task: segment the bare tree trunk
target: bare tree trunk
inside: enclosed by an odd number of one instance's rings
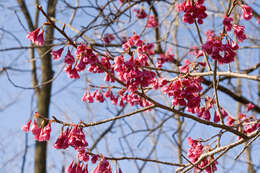
[[[49,52],[50,47],[47,46],[40,49],[39,48],[39,53],[41,57],[41,68],[42,76],[41,83],[44,83],[48,81],[51,81],[53,76],[52,65],[52,61],[51,56]],[[49,82],[49,83],[42,85],[37,101],[37,106],[39,114],[48,117],[49,113],[49,108],[51,96],[51,92],[52,82]],[[35,152],[34,169],[34,173],[47,173],[46,169],[47,149],[47,143],[45,142],[40,142],[36,142]],[[47,26],[46,31],[45,39],[47,45],[51,45],[53,41],[54,30],[51,26]],[[55,0],[49,0],[48,2],[47,15],[51,17],[55,17],[55,10],[57,1]]]
[[[51,96],[51,91],[53,74],[52,67],[52,61],[51,56],[49,51],[51,47],[49,46],[44,46],[46,47],[38,48],[37,50],[40,56],[41,60],[41,85],[42,86],[38,87],[38,81],[36,73],[36,67],[33,54],[33,50],[31,50],[32,67],[33,85],[35,87],[35,91],[37,96],[37,107],[39,114],[48,117],[49,112],[49,108]],[[37,142],[35,147],[34,168],[34,173],[46,173],[47,171],[46,165],[47,153],[47,142]],[[38,13],[36,13],[35,22],[35,27],[32,20],[31,16],[25,3],[24,0],[17,0],[17,4],[18,3],[24,15],[28,25],[31,32],[36,28],[38,21]],[[47,45],[51,45],[53,41],[54,35],[54,30],[51,26],[47,26],[45,34],[45,44]],[[55,12],[57,0],[49,0],[47,6],[47,13],[49,17],[55,17]],[[36,6],[39,2],[36,0]]]

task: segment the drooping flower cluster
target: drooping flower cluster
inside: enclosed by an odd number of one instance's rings
[[[37,29],[33,31],[28,33],[26,37],[28,39],[33,43],[36,45],[43,46],[44,44],[44,37],[43,35],[44,31],[43,29],[40,33],[40,28],[37,28]]]
[[[234,118],[230,116],[228,116],[228,120],[226,124],[229,126],[236,126],[240,132],[242,132],[246,134],[249,134],[259,129],[260,127],[260,121],[254,116],[253,115],[249,116],[245,115],[247,114],[239,113],[237,117],[239,118]],[[240,139],[240,138],[241,137],[237,138]]]
[[[206,8],[203,4],[204,2],[204,0],[198,0],[194,2],[193,2],[190,0],[185,0],[183,3],[179,4],[176,5],[176,9],[179,13],[180,12],[184,11],[185,15],[184,13],[183,19],[182,17],[183,22],[187,23],[192,24],[196,21],[199,23],[197,24],[203,24],[203,19],[205,19],[207,17]]]
[[[30,128],[31,122],[32,120],[29,120],[26,124],[22,126],[22,130],[25,132],[29,132],[30,129],[31,130],[32,134],[34,135],[34,139],[38,141],[48,141],[50,139],[51,127],[51,121],[49,121],[47,125],[43,127],[39,127],[35,119],[34,119],[32,124],[31,129]],[[38,113],[37,112],[35,116],[37,117]],[[44,124],[44,121],[43,122]]]
[[[232,40],[230,41],[227,39],[225,44],[222,43],[222,38],[221,36],[217,36],[213,33],[211,32],[207,32],[207,40],[202,46],[202,50],[212,57],[212,59],[217,60],[219,64],[226,64],[234,61],[234,56],[235,58],[236,54],[235,50],[239,49],[237,43],[233,42]]]
[[[199,94],[202,89],[201,84],[201,79],[197,77],[186,77],[184,78],[179,78],[176,80],[171,82],[163,87],[162,90],[165,93],[170,97],[173,97],[172,104],[174,106],[187,106],[188,109],[192,110],[199,106],[200,105],[200,101],[201,99]]]
[[[82,128],[77,125],[72,128],[73,129],[68,128],[64,131],[62,131],[55,143],[54,146],[54,148],[59,149],[65,149],[69,147],[70,146],[77,150],[81,151],[83,149],[88,146],[88,144],[85,138],[85,135]]]
[[[244,28],[246,27],[239,25],[234,25],[233,27],[234,31],[234,35],[235,34],[238,41],[239,42],[244,42],[242,41],[246,39],[246,35],[244,33]]]
[[[208,147],[204,147],[199,140],[193,140],[192,138],[188,137],[188,143],[190,147],[190,148],[187,155],[191,162],[194,163],[195,163]],[[203,168],[214,160],[214,157],[212,156],[208,156],[200,161],[194,169],[196,170],[200,170],[197,168]],[[208,173],[214,173],[217,169],[216,165],[219,163],[216,161],[214,161],[211,165],[205,168],[205,171]]]
[[[68,128],[64,131],[62,131],[58,138],[53,146],[57,149],[65,149],[69,147],[70,146],[72,147],[78,152],[77,157],[80,162],[81,160],[81,163],[72,161],[68,167],[66,168],[67,173],[87,173],[88,171],[88,166],[87,162],[90,160],[90,156],[87,148],[88,144],[85,138],[85,135],[83,131],[83,128],[78,126],[79,125],[76,125],[72,128]],[[100,173],[98,172],[107,173],[111,173],[112,171],[111,167],[108,161],[102,156],[101,155],[101,159],[99,163],[96,168],[91,172],[95,173],[93,172]],[[91,161],[94,165],[97,162],[100,156],[96,155],[91,155]],[[83,162],[86,162],[85,167],[84,166]]]

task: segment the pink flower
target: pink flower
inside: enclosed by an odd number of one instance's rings
[[[39,35],[40,28],[37,28],[37,29],[33,31],[28,33],[26,37],[28,39],[33,43],[36,45],[43,46],[44,44],[44,37],[43,35],[44,31],[42,30]]]
[[[223,21],[223,25],[224,25],[226,31],[231,31],[232,27],[232,23],[230,23],[234,20],[233,19],[232,17],[225,17]]]
[[[92,155],[91,161],[94,165],[96,163],[98,159],[98,155]]]
[[[48,141],[50,139],[51,127],[51,122],[49,122],[41,131],[39,138],[39,141]]]
[[[70,131],[69,137],[68,144],[77,150],[78,149],[83,148],[88,146],[88,144],[86,140],[85,139],[85,133],[84,135],[83,130],[80,126],[79,128],[77,125]]]
[[[183,21],[183,22],[191,24],[195,22],[196,19],[199,25],[203,23],[203,19],[207,17],[206,8],[203,4],[204,2],[203,0],[199,0],[193,3],[192,4],[190,0],[185,0],[183,3],[179,4],[176,5],[176,10],[179,12],[184,11],[185,13],[182,19]]]
[[[67,168],[66,167],[66,172],[69,173],[78,173],[77,166],[77,164],[75,163],[73,163],[73,160]]]
[[[102,158],[102,159],[97,166],[92,172],[93,173],[111,173],[112,172],[111,167],[108,161],[104,158]]]
[[[214,122],[216,123],[220,121],[220,117],[218,113],[216,112],[218,111],[215,111],[214,116]],[[223,109],[221,107],[221,111],[220,111],[223,119],[227,116],[228,116],[227,112]]]
[[[187,155],[189,159],[190,159],[192,163],[195,163],[203,153],[205,147],[201,144],[201,142],[197,140],[193,140],[192,138],[188,137],[188,143],[190,147],[190,148]],[[198,168],[202,168],[204,167],[213,160],[214,160],[214,158],[213,156],[209,156],[205,158],[199,163],[198,163],[197,167],[193,168],[195,169],[194,172],[197,172]],[[219,163],[216,161],[210,166],[206,167],[205,171],[208,173],[212,173],[216,171],[217,169],[216,165]]]
[[[87,92],[85,92],[81,99],[83,101],[81,102],[86,102],[87,98]]]
[[[35,44],[41,46],[45,45],[44,44],[44,36],[43,35],[44,31],[42,30],[35,41]]]
[[[31,130],[34,136],[35,140],[38,140],[39,142],[39,137],[41,132],[41,128],[39,127],[38,126],[35,120],[34,119],[33,124],[31,128]]]
[[[106,33],[103,38],[104,43],[107,44],[108,44],[115,39],[114,35],[112,34]]]
[[[257,24],[260,24],[260,17],[257,17]]]
[[[157,58],[156,66],[159,68],[161,68],[164,63],[169,62],[173,62],[174,60],[174,56],[171,52],[171,50],[169,50],[164,54],[160,54],[158,60]]]
[[[95,99],[101,103],[105,102],[104,101],[104,98],[102,92],[101,94],[101,90],[99,90],[99,92],[95,95]]]
[[[250,20],[251,19],[253,15],[251,7],[247,5],[243,4],[239,6],[242,8],[243,14],[243,18],[246,20]]]
[[[251,103],[248,103],[247,106],[247,111],[253,110],[252,109],[256,106]]]
[[[235,119],[234,119],[230,116],[227,117],[227,122],[225,123],[229,126],[232,126],[235,121]]]
[[[24,125],[23,125],[21,129],[25,132],[28,132],[30,128],[30,125],[32,120],[30,120]]]
[[[107,98],[111,97],[112,91],[111,93],[111,88],[108,88],[104,94],[105,97]]]
[[[151,28],[153,28],[158,27],[158,23],[155,18],[154,16],[150,15],[148,18],[148,20],[146,26],[146,27]]]
[[[75,79],[80,78],[80,77],[76,69],[74,67],[72,70],[72,66],[70,63],[67,67],[66,65],[65,71],[69,77],[70,78]]]
[[[77,156],[80,161],[88,162],[89,160],[89,154],[83,149],[78,151],[78,155]]]
[[[147,15],[145,11],[143,10],[145,9],[135,9],[132,11],[136,12],[136,17],[139,19],[143,19],[147,17]]]
[[[244,28],[246,27],[239,25],[234,25],[233,27],[235,35],[236,35],[238,41],[241,42],[246,39],[246,35],[244,33]]]
[[[76,61],[75,60],[72,54],[71,53],[69,49],[65,57],[64,62],[67,64],[72,64]]]
[[[192,63],[187,59],[184,60],[184,65],[179,67],[180,72],[187,73],[189,70],[189,65]]]
[[[51,54],[53,59],[56,60],[60,58],[64,48],[61,48],[55,51],[53,50],[52,49]]]
[[[239,47],[236,41],[235,43],[232,39],[231,41],[231,46],[233,50],[235,50],[239,49]]]
[[[88,173],[88,164],[86,164],[84,170],[83,168],[83,172],[81,173]]]
[[[65,149],[69,147],[69,144],[68,144],[70,129],[68,128],[63,132],[61,133],[53,146],[54,148],[59,149]]]
[[[35,43],[37,39],[39,31],[40,31],[40,28],[37,28],[37,29],[33,31],[28,33],[26,37],[28,39],[33,43]]]

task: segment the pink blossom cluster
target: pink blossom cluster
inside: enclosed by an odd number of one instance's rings
[[[233,62],[236,55],[236,54],[235,50],[239,49],[237,43],[231,40],[230,41],[227,39],[225,44],[222,43],[222,38],[221,36],[217,36],[212,32],[211,31],[206,33],[207,35],[207,40],[202,46],[202,50],[212,57],[212,59],[217,60],[219,64],[225,64]]]
[[[42,127],[39,127],[35,119],[34,119],[32,124],[31,129],[30,128],[31,122],[32,120],[29,120],[26,124],[22,126],[22,130],[25,132],[29,132],[29,130],[31,130],[32,134],[34,135],[34,139],[38,141],[48,141],[50,139],[51,127],[51,121],[49,121],[49,122],[46,126]],[[36,113],[36,117],[37,115],[39,113]]]
[[[84,162],[88,162],[90,156],[87,148],[88,144],[85,138],[85,135],[83,131],[83,128],[77,125],[75,125],[71,128],[67,128],[67,129],[63,131],[63,128],[53,147],[57,149],[66,149],[70,146],[72,147],[78,152],[77,157],[80,162],[81,163],[72,161],[68,167],[66,168],[67,173],[88,173],[88,164],[86,163],[84,168]],[[34,136],[35,140],[40,141],[47,141],[50,139],[51,127],[51,121],[44,127],[42,128],[37,126],[36,120],[34,120],[32,125],[31,130]],[[92,164],[94,164],[101,158],[99,163],[96,167],[92,172],[93,173],[111,173],[112,171],[111,167],[108,161],[102,156],[91,154],[91,160]],[[30,131],[30,125],[32,120],[29,120],[26,124],[22,126],[22,130],[26,132]],[[36,117],[40,116],[36,112],[35,117]],[[119,173],[122,173],[121,169],[119,167]]]
[[[105,71],[99,66],[105,66],[103,67],[109,68],[110,64],[106,57],[101,57],[101,63],[99,60],[98,56],[94,53],[92,49],[88,47],[84,44],[80,44],[79,46],[78,44],[75,54],[77,62],[75,59],[73,55],[71,54],[70,50],[68,50],[64,60],[65,64],[67,64],[65,71],[71,79],[72,78],[80,78],[79,74],[78,73],[84,70],[85,70],[86,66],[89,65],[91,66],[88,69],[89,72],[98,73],[102,73]],[[51,53],[53,57],[54,60],[60,59],[64,48],[61,48],[55,51],[54,49]],[[75,63],[76,61],[76,65]]]
[[[94,101],[95,100],[102,103],[105,99],[106,98],[110,99],[113,104],[115,105],[119,104],[119,106],[124,106],[126,102],[127,103],[132,106],[135,105],[139,105],[142,107],[146,107],[151,105],[151,103],[145,99],[134,93],[130,92],[125,92],[127,91],[126,89],[122,89],[115,93],[112,92],[111,88],[108,88],[104,94],[102,92],[100,88],[100,90],[96,90],[92,93],[90,93],[90,91],[85,92],[82,98],[82,100],[83,102],[88,101],[88,103],[93,103]]]
[[[180,12],[184,11],[185,15],[184,13],[183,19],[182,17],[183,22],[187,23],[192,24],[196,21],[199,23],[197,24],[203,24],[203,19],[205,19],[207,17],[206,8],[203,4],[204,2],[204,0],[198,0],[194,2],[190,0],[185,0],[183,3],[179,4],[176,5],[176,9],[179,13]]]
[[[82,163],[72,161],[68,167],[67,166],[66,172],[69,173],[88,173],[88,165],[87,163],[84,168],[84,164],[81,162]],[[112,168],[109,162],[102,156],[101,157],[100,162],[98,164],[91,172],[94,173],[112,173]],[[121,169],[119,168],[117,169],[116,169],[115,173],[122,173]],[[92,158],[99,159],[94,154]]]
[[[205,151],[207,147],[204,147],[199,140],[193,140],[192,138],[188,137],[188,143],[190,147],[187,155],[191,162],[194,163],[195,163],[204,152],[204,149]],[[200,169],[197,168],[203,168],[207,165],[212,162],[214,158],[213,156],[209,156],[203,159],[203,160],[199,162],[195,168],[195,172]],[[214,173],[217,169],[216,165],[219,163],[216,161],[214,161],[211,165],[205,168],[205,171],[208,173]]]
[[[67,170],[68,173],[84,173],[88,171],[87,164],[86,164],[84,169],[83,167],[83,162],[88,162],[89,160],[89,155],[86,149],[88,145],[88,144],[85,139],[85,134],[83,133],[83,129],[77,125],[72,128],[68,128],[64,131],[62,131],[55,143],[53,148],[60,149],[65,149],[69,147],[70,146],[74,148],[78,153],[77,158],[78,156],[78,160],[82,162],[81,164],[77,163],[73,164],[73,160],[71,163],[68,167]],[[95,172],[103,171],[108,173],[111,172],[111,168],[108,161],[106,161],[103,157],[97,167],[92,171]],[[92,155],[92,157],[91,161],[94,165],[96,163],[98,159],[98,155]]]
[[[136,58],[135,59],[132,55],[129,60],[124,60],[123,56],[115,57],[115,60],[114,69],[119,80],[125,83],[127,89],[132,93],[133,93],[140,87],[145,88],[143,87],[147,87],[151,84],[152,84],[156,75],[153,71],[148,70],[140,68],[143,66],[148,66],[148,56],[144,53],[146,52],[140,52],[143,50],[139,49],[140,53],[138,57]]]
[[[122,56],[118,56],[114,58],[114,61],[113,68],[119,80],[125,83],[128,90],[132,93],[136,91],[138,87],[146,87],[153,83],[154,79],[156,75],[153,71],[151,71],[141,68],[144,66],[149,66],[148,62],[148,58],[149,56],[154,54],[153,48],[153,44],[147,44],[142,41],[138,35],[134,33],[132,37],[130,37],[126,43],[122,45],[123,49],[126,51],[131,48],[135,46],[136,46],[136,52],[137,56],[136,57],[132,56],[127,60]]]
[[[228,17],[226,15],[223,21],[223,24],[226,32],[227,31],[231,31],[233,29],[238,42],[243,42],[246,38],[246,36],[244,32],[245,32],[245,26],[239,25],[234,25],[231,23],[233,20],[233,18],[232,17]]]
[[[104,81],[109,82],[114,82],[113,76],[120,80],[125,86],[129,92],[125,92],[120,91],[116,97],[111,91],[106,91],[106,97],[111,99],[111,101],[116,105],[120,97],[119,105],[123,106],[125,101],[131,105],[138,104],[136,105],[146,106],[151,104],[147,101],[134,93],[139,87],[144,88],[154,83],[155,78],[156,74],[152,71],[144,69],[143,66],[149,66],[148,61],[148,57],[154,54],[153,48],[153,44],[143,42],[135,32],[122,46],[125,52],[134,47],[136,54],[127,59],[122,55],[116,57],[112,59],[107,55],[99,57],[94,53],[92,49],[83,44],[78,45],[75,53],[76,57],[76,62],[69,49],[66,55],[64,61],[68,66],[64,69],[70,78],[79,78],[78,72],[83,71],[89,64],[88,71],[94,73],[105,73]],[[102,103],[106,99],[103,95],[101,88],[99,91],[97,90],[91,93],[87,91],[82,98],[82,101],[87,101],[92,104],[95,100]],[[53,49],[52,54],[54,59],[59,59],[63,51],[63,47],[55,51]],[[171,55],[167,55],[169,60]]]
[[[211,109],[215,106],[214,116],[213,119],[214,123],[216,123],[220,122],[220,115],[219,115],[215,105],[216,104],[215,100],[207,96],[205,99],[205,105],[197,107],[194,109],[193,110],[189,109],[187,110],[193,113],[196,113],[198,117],[199,117],[206,120],[210,121],[212,116],[211,115]],[[220,112],[223,120],[228,116],[227,112],[222,108],[220,108]]]
[[[231,23],[233,20],[233,18],[232,17],[228,17],[226,16],[223,21],[223,26],[224,24],[225,31],[231,31],[233,28],[234,32],[234,33],[239,43],[240,42],[244,42],[242,41],[246,39],[246,34],[245,36],[244,29],[246,27],[239,25],[234,25]]]
[[[40,33],[40,28],[37,28],[37,29],[33,31],[28,33],[26,37],[28,39],[33,43],[36,45],[43,46],[44,44],[44,37],[43,35],[44,31],[43,29]]]
[[[201,79],[198,77],[185,77],[183,78],[179,77],[174,81],[170,82],[162,88],[163,93],[167,94],[169,97],[173,97],[172,104],[174,106],[187,106],[188,110],[192,110],[196,108],[197,107],[199,107],[201,99],[199,94],[202,89],[201,83]]]
[[[234,31],[234,35],[235,34],[238,41],[238,42],[242,42],[247,38],[244,32],[244,28],[246,27],[239,25],[234,25],[233,27]]]
[[[256,119],[256,117],[252,115],[250,116],[245,115],[247,114],[239,113],[237,117],[239,118],[234,118],[230,116],[228,118],[227,125],[230,126],[238,126],[240,131],[246,134],[249,134],[259,129],[260,127],[260,121]],[[240,140],[240,137],[239,138]]]
[[[59,135],[59,136],[54,145],[54,148],[59,149],[65,149],[69,147],[70,146],[74,148],[76,150],[81,150],[88,146],[88,144],[86,140],[85,139],[85,133],[84,135],[82,127],[80,127],[76,125],[71,129],[67,129]]]

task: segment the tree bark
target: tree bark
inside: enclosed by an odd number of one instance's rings
[[[52,61],[51,56],[49,50],[52,47],[46,46],[45,47],[38,49],[41,59],[41,73],[42,71],[41,81],[42,85],[40,91],[37,101],[37,107],[39,114],[48,117],[49,113],[49,109],[51,97],[51,91],[53,74],[52,67]],[[34,173],[46,173],[47,171],[47,167],[46,169],[47,163],[46,164],[47,159],[47,143],[45,142],[40,142],[36,141],[35,151],[34,166]],[[47,26],[45,34],[46,45],[51,45],[53,41],[54,31],[53,27],[49,26]],[[55,0],[49,0],[48,2],[47,13],[49,17],[55,17],[55,10],[57,1]],[[48,81],[50,81],[46,84],[44,84]]]

